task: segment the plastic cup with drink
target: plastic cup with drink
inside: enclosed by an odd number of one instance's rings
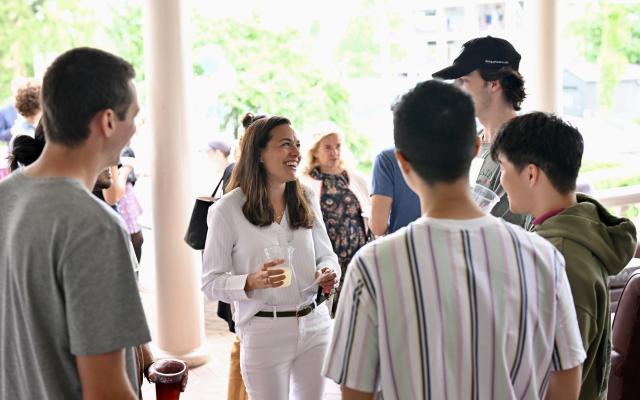
[[[156,391],[156,399],[161,400],[178,400],[181,392],[185,390],[188,378],[188,368],[186,363],[177,359],[165,359],[154,362],[149,368],[149,380],[155,383]]]
[[[482,210],[486,212],[490,212],[497,203],[499,202],[500,198],[497,194],[488,188],[482,185],[478,184],[474,184],[471,188],[471,194],[473,199],[476,203]]]
[[[276,288],[282,288],[290,286],[292,281],[292,258],[294,250],[293,246],[287,245],[272,245],[264,248],[265,261],[271,261],[279,259],[283,259],[285,261],[281,264],[276,265],[271,268],[284,270],[285,278],[282,285]]]

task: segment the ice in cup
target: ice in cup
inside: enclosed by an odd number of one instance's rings
[[[274,269],[280,269],[284,270],[285,280],[284,278],[283,284],[279,288],[287,287],[291,285],[292,275],[292,257],[294,249],[292,246],[286,245],[275,245],[264,248],[265,261],[271,261],[277,259],[284,259],[284,263],[271,267]]]

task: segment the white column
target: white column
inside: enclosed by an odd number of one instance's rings
[[[561,111],[560,98],[562,87],[562,78],[560,56],[558,51],[560,42],[558,0],[526,0],[525,5],[525,12],[529,45],[523,49],[517,49],[522,53],[521,70],[525,79],[525,87],[527,88],[528,96],[524,103],[524,107],[528,110],[533,111],[557,112]]]
[[[190,11],[190,2],[186,0],[146,0],[144,8],[145,42],[145,66],[148,96],[150,131],[153,135],[152,191],[156,270],[157,337],[153,337],[158,356],[169,356],[182,359],[193,366],[205,363],[209,355],[204,336],[204,320],[203,299],[200,287],[200,263],[195,254],[184,242],[183,238],[193,202],[190,176],[189,111],[187,87],[191,74],[191,45],[187,34],[188,28],[187,21]]]

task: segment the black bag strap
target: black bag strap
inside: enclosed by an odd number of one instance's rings
[[[224,177],[220,179],[220,180],[216,186],[211,196],[213,198],[215,198],[215,195],[218,190],[222,184],[224,179]]]

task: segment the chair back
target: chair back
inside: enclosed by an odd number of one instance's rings
[[[625,286],[617,306],[612,329],[612,344],[611,367],[609,382],[608,400],[637,399],[640,392],[640,271],[636,271],[631,276]]]
[[[634,257],[629,262],[624,269],[614,276],[610,276],[608,280],[609,295],[610,301],[610,312],[614,313],[623,290],[631,275],[636,271],[640,269],[640,258]]]

